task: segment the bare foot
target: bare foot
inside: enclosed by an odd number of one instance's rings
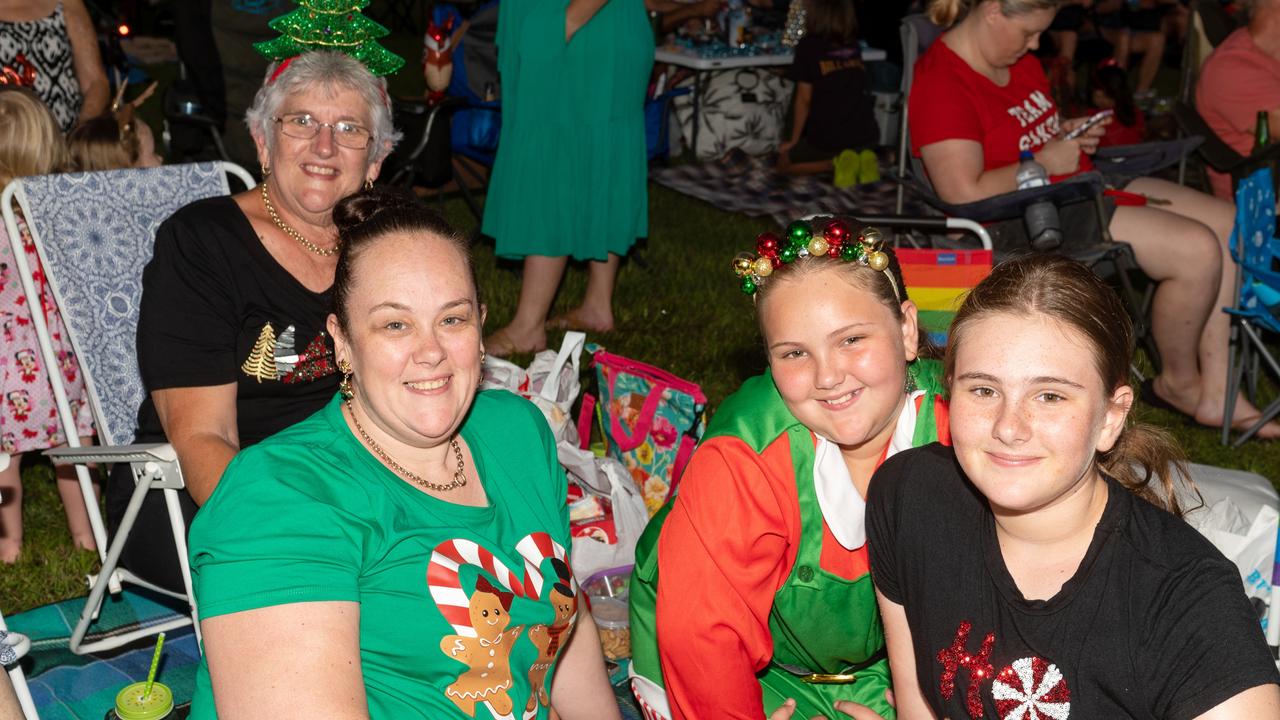
[[[1193,385],[1186,387],[1174,385],[1162,375],[1151,379],[1150,387],[1156,398],[1145,398],[1149,404],[1153,404],[1157,407],[1162,403],[1189,417],[1193,417],[1198,409],[1201,393],[1198,385]],[[1151,402],[1156,399],[1160,402]]]
[[[484,348],[487,353],[496,357],[507,357],[513,354],[524,354],[537,352],[546,348],[546,339],[545,330],[538,328],[536,332],[528,333],[521,333],[511,326],[507,326],[496,331],[484,338]]]
[[[21,552],[21,542],[16,543],[9,540],[0,540],[0,562],[10,565],[15,564],[19,559]]]
[[[611,312],[606,313],[592,310],[585,307],[578,307],[548,321],[546,327],[552,330],[572,330],[602,333],[612,332],[615,327],[614,318]]]
[[[97,553],[97,548],[96,541],[92,534],[84,535],[72,534],[73,543],[77,550],[81,550],[93,552]]]
[[[1242,392],[1237,398],[1233,413],[1232,428],[1238,431],[1244,431],[1253,426],[1261,417],[1262,412],[1246,399]],[[1221,428],[1223,420],[1223,405],[1220,401],[1214,406],[1196,413],[1195,420],[1201,424]],[[1272,421],[1263,426],[1254,436],[1263,439],[1280,439],[1280,422]]]

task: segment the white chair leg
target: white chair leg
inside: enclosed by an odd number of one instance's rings
[[[169,488],[163,491],[173,533],[174,542],[177,553],[191,620],[195,634],[198,648],[202,654],[201,630],[199,623],[197,606],[190,572],[185,521],[182,513],[177,490]]]

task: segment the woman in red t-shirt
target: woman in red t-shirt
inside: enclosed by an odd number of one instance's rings
[[[1060,120],[1041,65],[1027,52],[1036,48],[1041,33],[1050,25],[1061,0],[933,0],[928,11],[936,24],[950,28],[917,62],[909,106],[912,151],[920,156],[939,197],[950,203],[967,203],[1014,190],[1019,153],[1028,149],[1055,179],[1093,168],[1089,158],[1105,128],[1100,124],[1073,141],[1063,136],[1085,119]],[[1116,207],[1108,225],[1114,237],[1131,245],[1141,269],[1159,283],[1152,308],[1152,331],[1162,359],[1162,372],[1142,388],[1149,404],[1170,407],[1209,427],[1222,423],[1226,385],[1229,318],[1218,309],[1231,304],[1235,273],[1225,245],[1235,218],[1232,204],[1161,179],[1137,178],[1123,189],[1168,203]],[[1238,424],[1253,424],[1261,413],[1241,396],[1236,403]],[[1263,430],[1263,437],[1280,437],[1280,424],[1271,423]]]

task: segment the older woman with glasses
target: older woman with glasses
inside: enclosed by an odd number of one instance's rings
[[[234,196],[205,199],[181,208],[158,229],[154,257],[144,272],[137,356],[148,395],[139,412],[137,442],[171,442],[181,462],[186,485],[183,502],[188,523],[213,490],[235,453],[313,414],[334,395],[338,382],[331,340],[325,330],[339,246],[331,210],[343,198],[372,183],[399,136],[393,126],[384,83],[356,59],[335,52],[309,52],[273,65],[246,116],[265,178],[260,186]],[[164,505],[158,498],[144,507],[122,556],[122,564],[145,579],[175,590],[183,588]],[[114,472],[107,493],[108,517],[114,533],[134,485],[125,467]]]

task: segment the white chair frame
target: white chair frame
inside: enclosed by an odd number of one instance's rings
[[[117,648],[141,638],[190,625],[194,629],[199,647],[200,629],[187,556],[186,529],[179,503],[178,491],[185,488],[176,453],[170,444],[144,444],[113,447],[82,446],[60,372],[49,372],[61,427],[67,440],[67,447],[44,452],[58,465],[74,465],[101,561],[100,571],[87,577],[90,593],[70,640],[70,649],[78,655]],[[119,557],[147,493],[158,489],[164,493],[186,593],[176,593],[148,582],[118,566]],[[125,582],[187,602],[189,615],[93,642],[84,641],[90,625],[97,619],[104,595],[120,593]],[[108,546],[106,531],[88,468],[88,464],[129,462],[136,484],[113,544]],[[23,248],[13,209],[15,200],[20,207],[28,208],[20,177],[6,186],[0,196],[0,206],[29,308],[39,308],[41,304]],[[57,368],[58,364],[43,313],[33,312],[32,318],[45,368]],[[95,420],[104,416],[93,379],[82,364],[82,374]],[[247,171],[232,163],[221,161],[216,163],[222,171],[241,180],[250,189],[257,183]],[[41,240],[37,237],[35,241],[42,259]]]

